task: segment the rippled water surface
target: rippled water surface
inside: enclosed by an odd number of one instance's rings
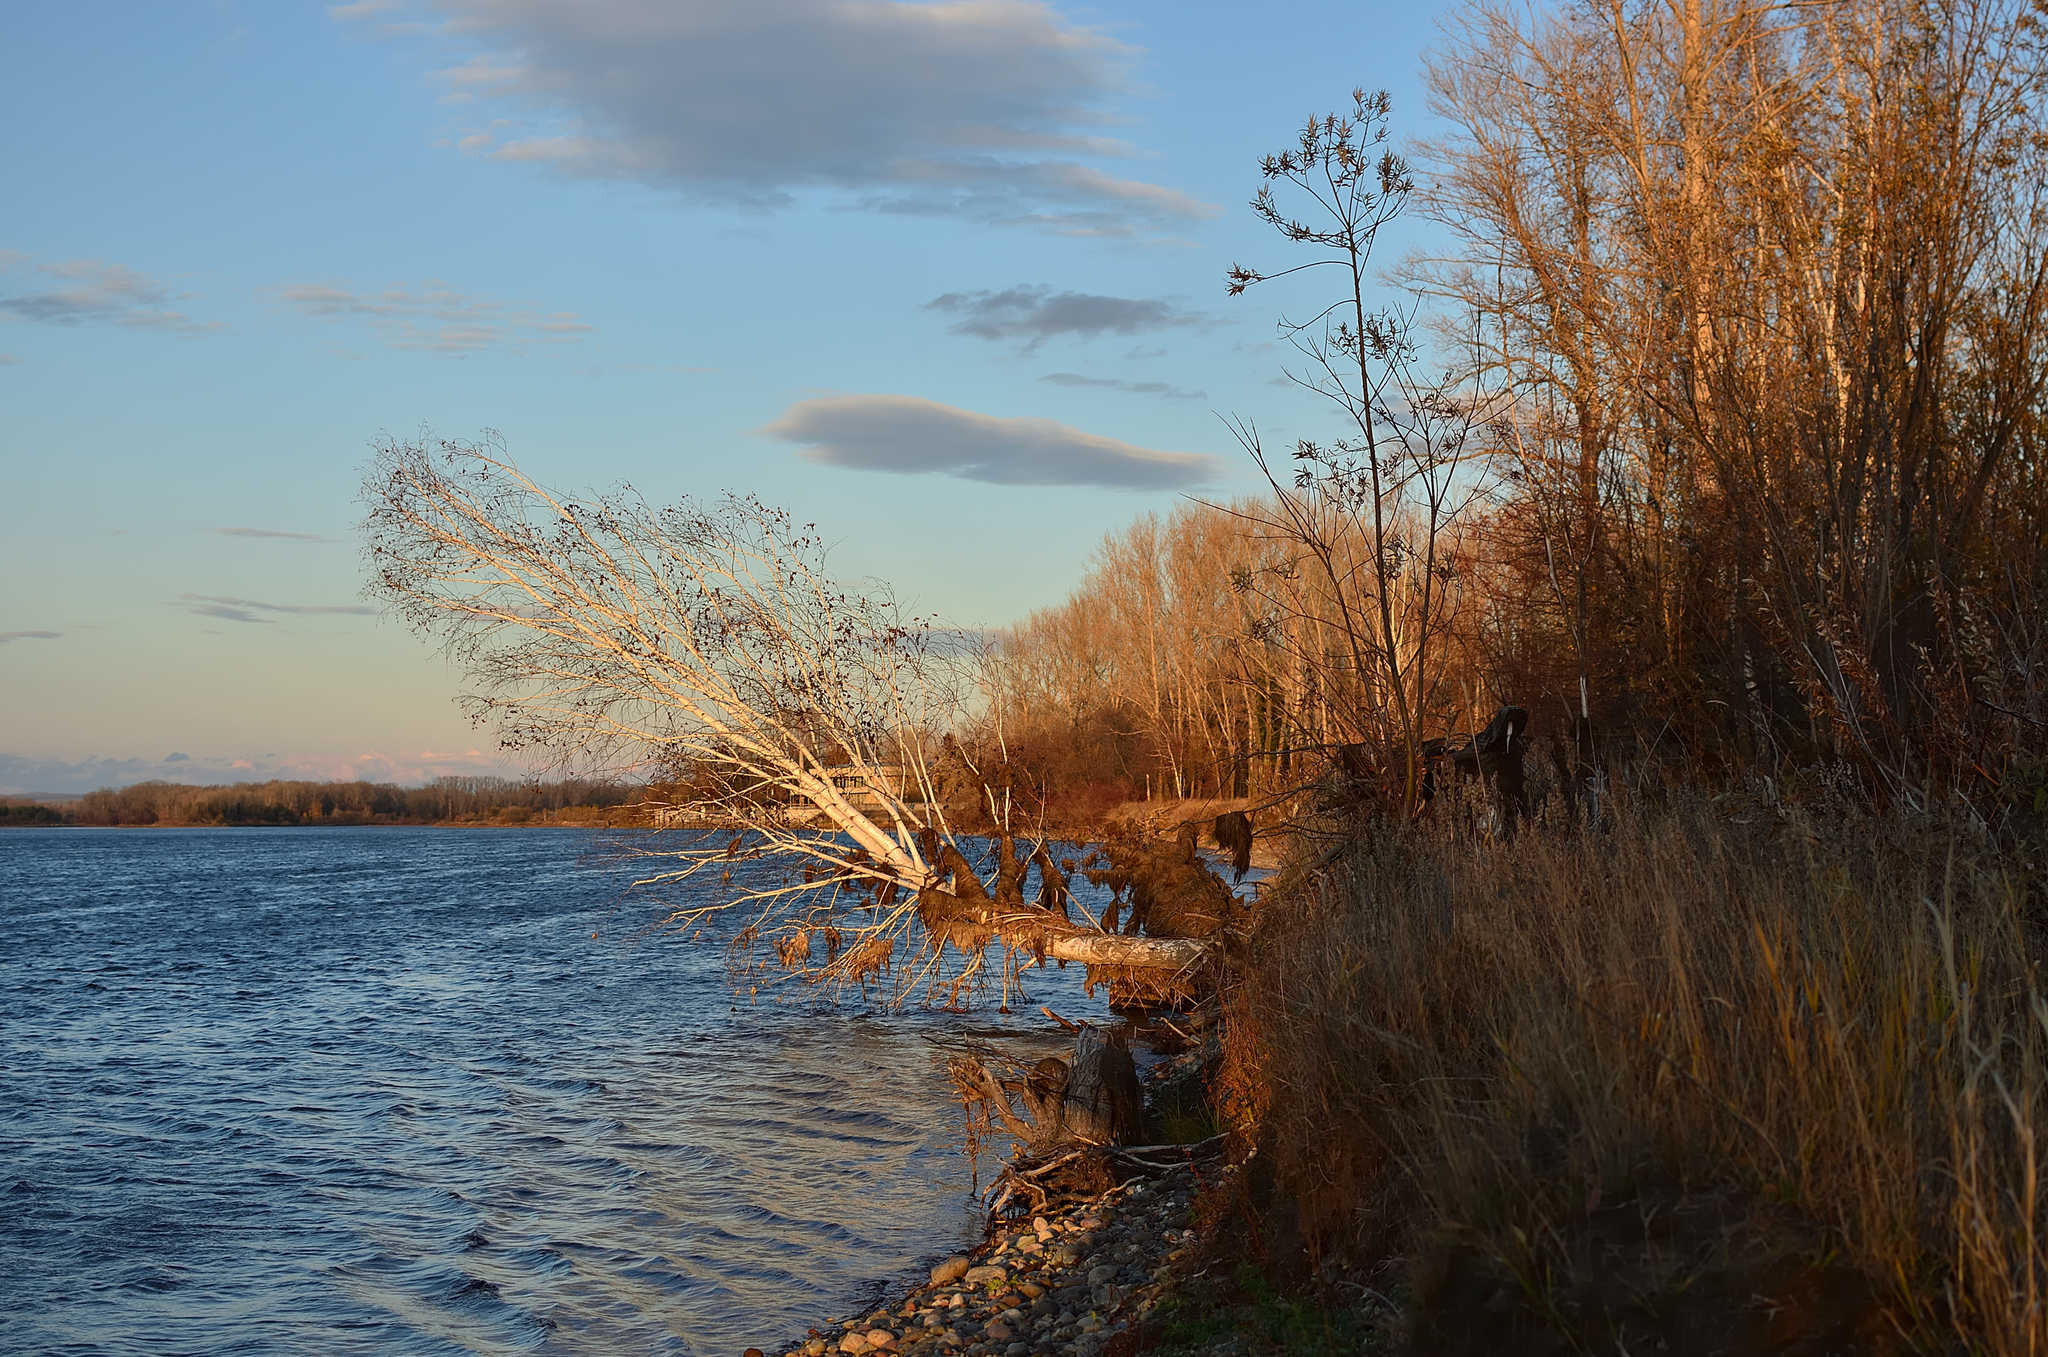
[[[952,1141],[959,1117],[925,1033],[941,1020],[783,1007],[734,998],[717,948],[639,934],[646,910],[617,904],[619,879],[577,863],[582,838],[555,830],[5,830],[0,842],[0,1350],[10,1353],[738,1353],[849,1310],[968,1232],[967,1170]]]

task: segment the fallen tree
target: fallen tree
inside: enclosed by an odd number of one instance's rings
[[[978,876],[945,814],[941,779],[975,774],[948,735],[961,711],[976,655],[959,634],[902,611],[883,587],[833,579],[820,535],[750,496],[656,508],[627,488],[583,500],[551,493],[516,468],[494,434],[477,443],[429,439],[383,442],[364,483],[367,593],[442,648],[466,675],[471,720],[497,726],[504,746],[555,764],[687,785],[692,831],[636,840],[626,850],[647,866],[639,886],[658,889],[712,873],[721,889],[677,907],[670,921],[687,930],[739,909],[741,941],[809,979],[958,997],[998,942],[1010,967],[1024,956],[1156,976],[1158,993],[1184,991],[1216,951],[1210,936],[1163,936],[1068,913],[1066,880],[1041,842],[1022,852],[1004,835],[993,880]],[[1027,903],[1023,890],[1035,869],[1039,898]]]

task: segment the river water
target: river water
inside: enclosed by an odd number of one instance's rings
[[[5,830],[0,837],[0,1346],[6,1354],[355,1353],[733,1354],[851,1311],[971,1234],[967,1165],[956,1148],[959,1113],[926,1033],[1044,1029],[1043,1019],[880,1014],[734,995],[719,947],[646,932],[658,910],[621,896],[622,876],[578,863],[587,841],[570,830],[339,829]],[[1035,982],[1032,1002],[1089,1013],[1074,970]]]

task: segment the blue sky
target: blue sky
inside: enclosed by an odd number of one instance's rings
[[[380,434],[500,432],[524,469],[570,491],[627,481],[656,502],[736,488],[784,505],[836,543],[832,561],[962,625],[998,625],[1065,596],[1102,534],[1187,492],[1229,495],[1252,485],[1218,413],[1248,417],[1281,439],[1326,432],[1326,415],[1283,384],[1273,322],[1310,291],[1223,295],[1227,265],[1290,262],[1246,208],[1260,156],[1360,84],[1392,90],[1400,131],[1425,131],[1416,73],[1436,19],[1433,7],[1307,3],[1050,6],[1016,0],[407,0],[346,4],[70,0],[0,5],[0,183],[0,444],[8,588],[0,599],[0,790],[65,791],[165,775],[189,782],[284,776],[414,779],[507,766],[451,705],[459,677],[363,601],[355,526],[360,472]]]

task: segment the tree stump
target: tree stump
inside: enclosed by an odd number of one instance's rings
[[[1077,1036],[1070,1082],[1060,1108],[1064,1138],[1102,1145],[1136,1144],[1143,1136],[1143,1102],[1134,1062],[1123,1033],[1086,1026]]]
[[[1023,1078],[1000,1079],[981,1058],[955,1057],[949,1063],[949,1072],[965,1101],[982,1103],[993,1121],[1022,1143],[1034,1157],[1065,1146],[1136,1144],[1143,1136],[1143,1103],[1133,1059],[1124,1034],[1084,1024],[1077,1036],[1071,1061],[1051,1056],[1026,1069],[1012,1066]]]

